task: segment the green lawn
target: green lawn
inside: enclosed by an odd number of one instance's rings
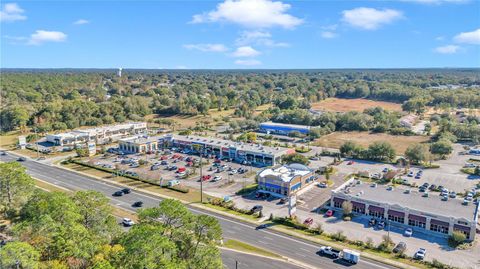
[[[277,258],[281,258],[283,257],[279,255],[268,251],[243,242],[231,239],[229,239],[224,242],[224,247],[227,248],[236,250],[260,255],[270,257]]]

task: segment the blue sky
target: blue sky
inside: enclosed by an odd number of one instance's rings
[[[424,67],[480,67],[480,0],[419,0],[373,1],[342,0],[318,1],[235,0],[213,1],[31,1],[2,2],[0,15],[1,25],[1,67],[18,68],[115,68],[206,68],[219,69],[256,68],[395,68]]]

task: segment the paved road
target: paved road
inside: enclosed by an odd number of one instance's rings
[[[243,269],[250,268],[273,269],[301,269],[304,268],[288,263],[277,260],[262,257],[240,253],[225,249],[221,253],[223,263],[225,269]]]
[[[216,217],[222,226],[224,237],[239,240],[257,246],[286,257],[297,260],[313,268],[331,269],[336,268],[345,268],[349,266],[342,263],[337,260],[335,261],[325,257],[320,257],[316,253],[321,245],[308,241],[296,238],[268,229],[256,230],[254,225],[208,211],[189,206],[189,208],[193,213],[210,215]],[[73,190],[95,190],[101,192],[111,199],[112,204],[128,210],[135,210],[130,206],[136,201],[143,201],[145,207],[152,207],[157,205],[161,200],[160,198],[135,191],[122,197],[111,197],[113,192],[120,189],[118,186],[101,181],[94,178],[56,167],[40,163],[35,161],[28,160],[22,163],[27,169],[28,173],[37,178],[58,186]],[[380,268],[385,269],[394,267],[363,258],[355,267],[359,269],[376,269]],[[0,156],[0,161],[14,161],[17,157],[10,153],[6,156]]]

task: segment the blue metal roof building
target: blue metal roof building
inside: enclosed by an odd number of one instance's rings
[[[286,135],[287,135],[292,132],[298,132],[304,134],[308,134],[310,130],[311,127],[309,126],[302,125],[286,124],[270,122],[265,122],[260,124],[259,128],[260,132],[277,134]]]

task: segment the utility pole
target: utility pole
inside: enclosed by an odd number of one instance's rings
[[[235,268],[238,269],[238,261],[236,259],[235,264]]]
[[[201,201],[199,202],[203,203],[203,170],[202,172],[203,168],[203,158],[202,151],[200,151],[200,195]]]
[[[34,129],[36,142],[37,156],[37,160],[39,157],[39,149],[37,133],[37,129],[35,126]]]

